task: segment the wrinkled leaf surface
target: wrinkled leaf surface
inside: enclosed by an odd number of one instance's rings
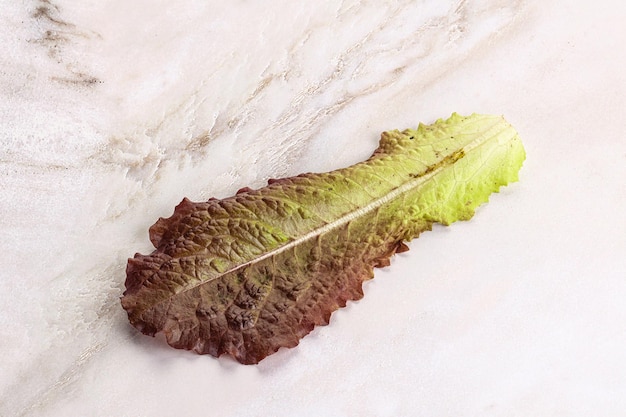
[[[471,218],[476,208],[501,186],[515,180],[526,155],[517,133],[501,116],[475,115],[467,117],[453,114],[450,118],[413,130],[383,132],[377,151],[367,160],[350,167],[327,173],[306,174],[272,181],[259,190],[243,189],[231,198],[197,203],[184,199],[170,218],[160,219],[150,228],[150,238],[156,249],[151,255],[137,254],[128,262],[126,288],[122,301],[132,325],[149,336],[163,331],[170,346],[218,356],[226,353],[245,364],[253,364],[283,347],[293,347],[317,325],[327,324],[333,311],[363,297],[362,282],[373,277],[373,267],[388,266],[390,255],[408,249],[404,243],[431,229],[433,222],[446,224]]]

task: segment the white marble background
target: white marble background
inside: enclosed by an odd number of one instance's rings
[[[460,0],[298,2],[294,1],[95,0],[0,0],[0,307],[0,416],[591,416],[622,416],[626,407],[626,117],[626,3],[618,1]],[[424,234],[365,286],[365,298],[332,315],[331,325],[317,329],[295,349],[282,350],[254,367],[171,349],[161,340],[140,335],[128,323],[120,304],[126,257],[151,251],[146,229],[160,216],[168,216],[184,195],[194,200],[228,196],[242,186],[260,187],[267,178],[333,169],[359,161],[373,152],[380,131],[431,122],[454,111],[503,114],[519,131],[529,154],[519,182],[503,190],[470,221]]]

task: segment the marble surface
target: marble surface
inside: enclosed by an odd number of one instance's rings
[[[0,243],[0,416],[513,416],[619,416],[626,407],[626,219],[626,117],[626,4],[618,1],[440,0],[357,2],[139,0],[135,1],[3,0],[0,22],[0,228],[3,237]],[[184,195],[195,201],[228,196],[242,186],[260,187],[268,178],[343,167],[370,155],[382,130],[411,127],[455,112],[503,114],[519,131],[529,154],[518,183],[504,189],[470,221],[424,234],[365,286],[365,298],[334,314],[328,327],[317,328],[294,349],[282,350],[254,367],[168,348],[162,339],[140,335],[129,324],[119,302],[127,257],[151,251],[146,229],[160,216],[168,216]]]

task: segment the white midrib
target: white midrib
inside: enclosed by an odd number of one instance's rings
[[[494,125],[476,134],[477,138],[472,141],[462,148],[456,149],[430,166],[441,165],[427,173],[417,177],[393,189],[383,196],[362,207],[347,213],[333,221],[311,231],[281,246],[263,254],[249,261],[237,265],[209,279],[181,287],[180,291],[176,292],[166,299],[159,301],[157,305],[179,294],[183,293],[227,275],[234,273],[251,265],[258,263],[292,249],[311,239],[316,238],[334,229],[339,228],[358,218],[374,211],[398,197],[419,187],[441,171],[451,165],[450,163],[441,164],[446,158],[459,152],[465,153],[460,159],[464,157],[470,152],[493,139],[502,131],[510,127],[500,116]],[[499,132],[493,133],[498,127],[502,128]]]
[[[292,249],[311,239],[314,239],[340,227],[344,226],[354,220],[373,212],[393,200],[408,192],[412,191],[419,187],[443,170],[453,164],[442,164],[428,173],[415,178],[393,189],[383,196],[364,206],[343,215],[335,220],[309,232],[281,246],[263,254],[249,261],[237,265],[215,276],[210,279],[182,287],[176,294],[185,292],[211,281],[236,272],[249,266],[258,263]],[[508,124],[504,123],[502,118],[497,118],[499,122],[477,135],[477,138],[465,146],[461,149],[456,149],[448,155],[430,166],[438,165],[448,157],[458,152],[462,151],[466,155],[473,150],[497,136],[501,132],[493,133],[494,130],[502,126],[504,131]]]

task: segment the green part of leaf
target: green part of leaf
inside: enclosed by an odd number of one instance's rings
[[[429,126],[420,124],[417,130],[391,131],[382,133],[379,147],[368,160],[346,168],[326,173],[312,173],[271,181],[268,186],[257,190],[243,189],[233,197],[199,203],[184,199],[170,218],[160,219],[150,228],[150,238],[157,250],[149,255],[137,255],[128,261],[126,287],[122,302],[132,324],[145,334],[164,333],[170,346],[218,356],[228,353],[243,364],[254,364],[283,347],[293,347],[317,325],[328,324],[331,313],[351,300],[363,298],[362,282],[373,277],[373,267],[388,266],[391,254],[409,249],[403,242],[414,238],[437,222],[447,225],[455,221],[471,219],[476,208],[501,186],[518,179],[518,173],[526,154],[516,132],[502,117],[476,114],[466,117],[454,114]]]

